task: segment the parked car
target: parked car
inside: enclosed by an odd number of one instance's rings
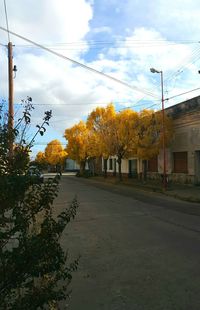
[[[34,166],[30,166],[28,170],[27,175],[31,177],[34,183],[43,183],[44,181],[44,177],[40,170],[36,167]]]

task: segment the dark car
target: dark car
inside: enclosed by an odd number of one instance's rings
[[[34,183],[43,183],[44,181],[44,177],[40,170],[36,167],[34,166],[30,166],[27,173],[27,176],[31,177],[31,179],[32,179]]]

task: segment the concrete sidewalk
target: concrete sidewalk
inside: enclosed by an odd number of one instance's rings
[[[116,177],[109,177],[105,178],[101,176],[93,177],[97,182],[98,181],[111,184],[121,184],[136,188],[143,190],[157,192],[161,193],[165,195],[174,197],[183,200],[191,202],[200,202],[200,186],[190,185],[175,184],[173,183],[169,184],[166,190],[163,190],[163,186],[162,186],[161,182],[156,181],[152,180],[148,180],[145,182],[142,181],[137,179],[130,179],[124,178],[122,182],[119,182],[118,178]]]

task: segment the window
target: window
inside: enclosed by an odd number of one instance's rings
[[[175,152],[173,153],[174,165],[174,172],[177,173],[187,173],[188,170],[187,165],[188,167],[187,152]]]
[[[151,172],[157,172],[158,170],[158,160],[157,156],[155,157],[154,157],[149,160],[148,161],[148,171]]]
[[[113,159],[111,157],[109,160],[109,170],[113,170]]]

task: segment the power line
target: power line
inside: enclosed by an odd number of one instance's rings
[[[6,0],[4,0],[4,6],[6,21],[7,30],[8,38],[8,42],[10,42],[10,35],[9,31],[8,18],[7,9],[6,4]]]
[[[102,72],[83,64],[75,60],[56,52],[42,45],[35,42],[16,33],[12,31],[9,31],[11,34],[38,47],[56,56],[68,61],[72,62],[72,63],[81,67],[89,71],[102,76],[113,81],[118,83],[131,89],[145,94],[152,97],[157,98],[159,97],[156,95],[155,95],[149,91],[144,89],[141,89],[135,86],[132,86],[116,78],[106,74]],[[6,32],[9,32],[5,28],[0,26],[0,29]]]
[[[121,108],[115,111],[119,111],[131,108],[140,107],[145,105],[145,103],[138,103],[145,99],[144,98],[144,97],[140,99],[133,105],[122,108]],[[192,90],[181,93],[165,99],[163,100],[167,101],[172,99],[195,91],[200,90],[200,86],[199,88],[192,89]],[[53,122],[67,121],[67,118],[63,119],[55,120],[51,120],[51,124]],[[109,103],[105,103],[101,102],[103,103],[88,103],[87,105],[94,105],[107,104]],[[67,105],[83,105],[85,106],[87,104],[83,103],[85,104],[57,104],[60,105],[65,105],[67,108]],[[117,101],[117,102],[114,100],[110,102],[113,103],[119,103],[117,104],[123,103],[127,103],[123,101]],[[53,105],[50,103],[46,103],[48,104],[33,104],[36,105]],[[161,104],[159,103],[154,103],[153,106]],[[17,103],[14,105],[19,105],[22,103]],[[146,108],[150,108],[152,106],[147,106]]]
[[[118,108],[118,113],[120,111],[134,107],[136,107],[144,105],[144,103],[140,104],[137,103],[142,102],[140,101],[144,100],[144,97],[143,97],[137,101],[135,105],[130,106],[119,109]]]
[[[159,44],[167,44],[165,45],[172,44],[174,45],[179,44],[194,44],[199,43],[199,41],[187,40],[144,40],[126,39],[119,39],[117,40],[113,41],[109,41],[89,40],[85,41],[65,42],[59,42],[51,44],[47,43],[45,43],[41,44],[49,47],[54,46],[75,46],[88,45],[92,46],[103,45],[114,45],[118,44],[125,43],[136,45],[140,45]],[[18,45],[16,46],[23,47],[30,47],[33,45]]]
[[[116,112],[119,112],[123,110],[132,108],[144,106],[146,104],[142,103],[144,104],[141,104],[129,106],[125,108],[120,109]],[[155,103],[155,104],[148,106],[144,107],[144,109],[148,109],[154,106],[157,106],[161,103]],[[143,98],[138,101],[139,102],[145,98]]]
[[[176,98],[176,97],[184,95],[189,93],[192,92],[199,90],[200,90],[200,86],[199,88],[193,89],[189,91],[176,95],[173,96],[165,99],[165,101],[167,101],[171,99]]]
[[[172,74],[165,79],[165,82],[171,80],[171,79],[176,77],[178,75],[182,73],[186,66],[192,62],[193,63],[200,58],[200,47],[196,47],[192,52],[190,56],[184,58],[183,62],[182,60],[182,66],[181,64],[177,71]]]
[[[110,103],[109,101],[107,102],[87,103],[71,103],[67,104],[63,103],[55,103],[57,104],[51,103],[34,103],[34,106],[45,106],[54,105],[54,107],[62,105],[66,107],[71,106],[76,106],[97,105],[95,106],[102,105],[107,105],[111,103],[112,104],[125,104],[128,102],[126,101],[122,101],[110,100]],[[139,104],[138,103],[142,101],[146,97],[142,97],[142,98],[135,102],[135,104],[133,105],[118,109],[115,111],[120,111],[122,110],[131,108],[144,106],[145,104],[144,102]],[[51,123],[54,122],[67,121],[68,118],[64,118],[66,119],[52,120],[51,119]],[[15,103],[15,105],[21,105],[22,107],[22,103]],[[161,101],[159,100],[158,100],[159,102]]]
[[[127,102],[128,101],[123,101],[109,100],[111,101],[103,102],[96,102],[90,103],[92,102],[84,103],[85,102],[79,103],[55,103],[57,104],[53,103],[35,103],[32,105],[37,106],[46,106],[53,105],[55,107],[62,105],[66,107],[69,106],[84,106],[84,107],[88,105],[107,105],[111,103],[116,104],[126,104]],[[15,103],[15,105],[21,105],[21,106],[24,104],[20,103]],[[143,97],[143,98],[136,102],[136,103],[140,101],[146,97]]]
[[[49,144],[51,141],[49,142],[41,142],[33,143],[33,146],[38,146],[36,145],[40,146],[41,144],[41,146]],[[62,145],[66,146],[67,142],[65,143],[59,143],[53,144],[53,146]]]
[[[44,44],[45,47],[49,46],[52,50],[65,50],[72,51],[76,50],[80,51],[88,48],[94,50],[109,48],[114,49],[129,49],[134,47],[135,48],[142,48],[164,47],[173,45],[173,46],[177,45],[172,43],[160,44],[156,43],[152,44],[132,44],[120,45],[123,43],[117,43],[112,46],[113,45],[108,46],[104,45],[92,45],[85,43],[85,44],[78,46],[72,47],[74,46],[62,46],[48,45]],[[32,45],[16,45],[16,48],[39,48],[39,47]]]
[[[165,83],[171,80],[176,79],[178,75],[182,74],[187,65],[190,65],[197,61],[200,57],[200,46],[196,47],[195,48],[190,55],[184,58],[180,64],[179,62],[179,69],[170,75],[165,78],[164,79],[164,83]],[[200,43],[199,40],[198,43]],[[174,83],[176,82],[175,80]],[[173,88],[175,87],[174,85]]]

